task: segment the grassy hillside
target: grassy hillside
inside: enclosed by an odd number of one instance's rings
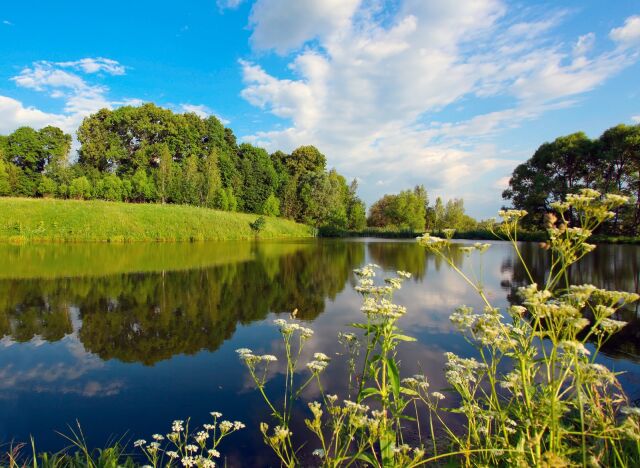
[[[257,237],[249,224],[259,217],[254,214],[233,213],[189,206],[149,204],[135,204],[114,202],[16,198],[0,198],[0,241],[20,242],[88,242],[177,241],[223,240],[252,239]],[[309,237],[313,235],[313,228],[284,219],[265,217],[266,222],[258,237],[266,238]]]

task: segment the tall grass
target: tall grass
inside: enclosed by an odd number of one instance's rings
[[[233,240],[240,239],[311,237],[315,231],[310,227],[280,218],[264,217],[264,225],[258,233],[249,226],[258,219],[259,215],[219,211],[191,206],[123,203],[117,202],[14,198],[0,198],[0,241],[20,242],[87,242],[175,241]]]

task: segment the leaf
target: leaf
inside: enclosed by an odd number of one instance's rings
[[[360,392],[360,396],[364,399],[372,395],[380,393],[378,389],[371,387],[369,387],[364,389]]]
[[[394,334],[393,337],[394,338],[400,341],[413,342],[417,341],[416,340],[416,338],[405,335],[399,334]]]
[[[400,385],[399,372],[395,360],[391,357],[387,357],[387,363],[389,371],[389,379],[391,384],[395,399],[399,399],[400,389]]]
[[[371,466],[375,466],[379,464],[376,461],[370,454],[366,453],[362,453],[357,456],[357,460],[358,459],[370,464]]]
[[[415,390],[405,387],[401,387],[400,390],[403,393],[407,395],[414,396],[419,396],[418,392],[415,391]]]

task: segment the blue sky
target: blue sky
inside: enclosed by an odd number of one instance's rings
[[[502,204],[500,194],[514,166],[528,158],[542,142],[582,129],[593,138],[617,123],[640,123],[640,4],[635,0],[598,1],[412,0],[192,0],[169,2],[140,0],[97,2],[43,1],[5,2],[0,13],[0,135],[23,125],[42,126],[53,123],[72,133],[84,117],[100,108],[151,101],[175,110],[215,114],[234,130],[240,140],[287,151],[303,144],[315,144],[343,175],[359,178],[361,195],[369,205],[381,195],[424,183],[431,196],[464,197],[469,213],[477,217],[491,217]]]

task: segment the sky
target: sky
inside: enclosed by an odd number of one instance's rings
[[[95,2],[68,0],[0,0],[0,135],[22,126],[56,125],[73,134],[84,117],[100,109],[151,102],[178,111],[218,116],[242,141],[288,152],[301,145],[314,144],[327,156],[328,164],[350,179],[358,178],[360,195],[368,205],[383,195],[424,184],[431,199],[463,197],[468,213],[478,218],[491,217],[505,202],[500,197],[514,168],[529,158],[542,143],[579,130],[594,138],[613,125],[640,123],[640,3],[636,0],[515,1],[499,0],[185,0],[179,2],[138,0]]]

